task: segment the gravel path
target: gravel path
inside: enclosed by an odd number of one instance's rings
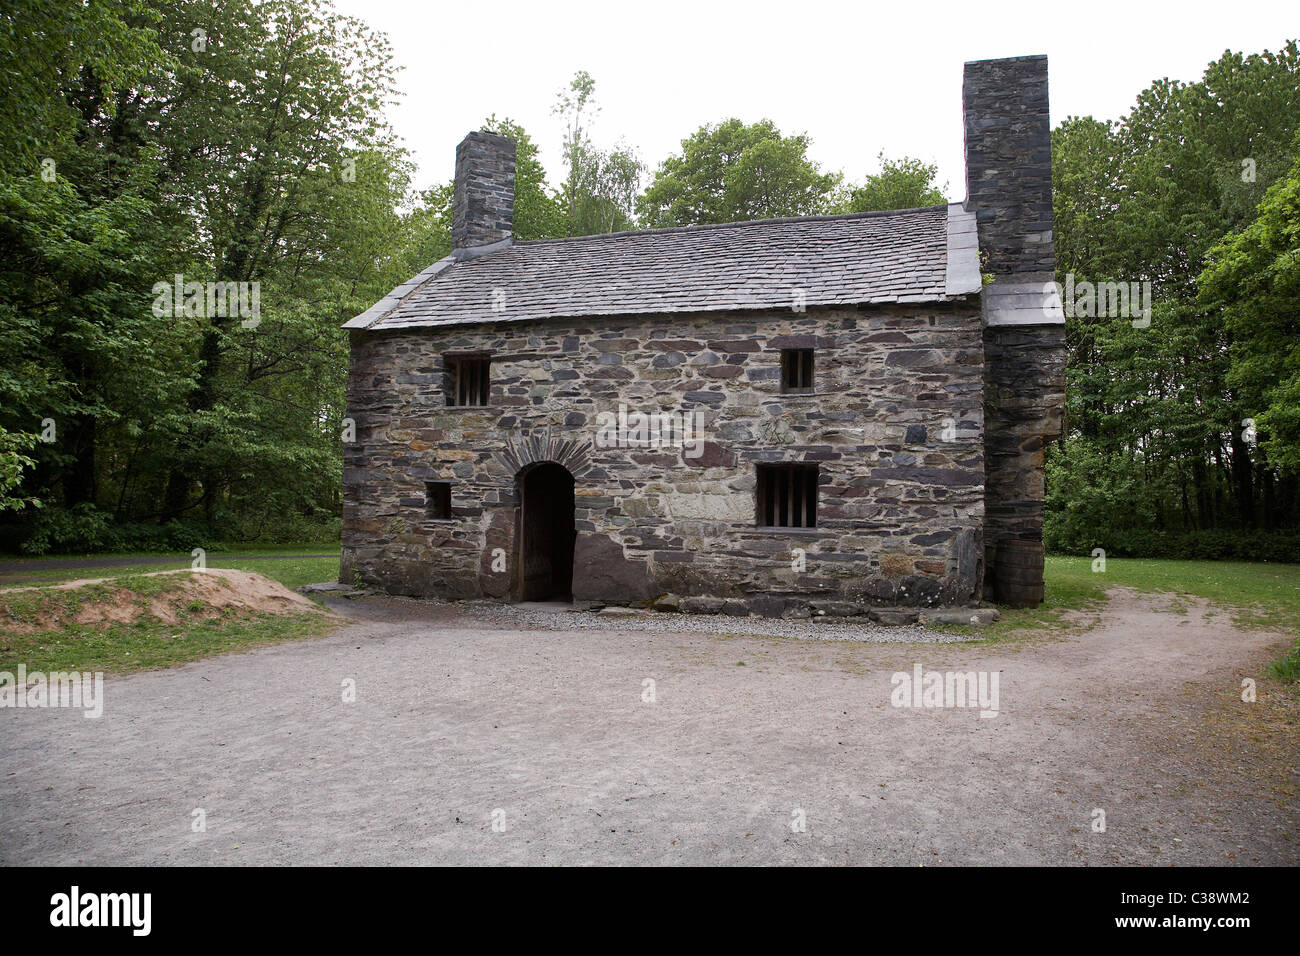
[[[757,636],[878,643],[948,643],[978,640],[979,634],[958,636],[919,626],[883,626],[861,618],[768,619],[756,616],[690,615],[607,607],[599,612],[577,611],[567,604],[543,602],[514,604],[486,601],[474,601],[442,606],[448,621],[462,621],[471,626],[551,631],[586,630]],[[398,604],[420,614],[422,602],[409,601]],[[348,605],[330,602],[338,610],[348,614]],[[392,599],[384,598],[377,603],[393,603]]]
[[[1117,593],[1098,626],[1062,635],[994,645],[807,640],[739,634],[734,618],[718,633],[661,629],[625,621],[586,627],[580,615],[524,607],[488,621],[453,607],[396,601],[339,601],[357,621],[321,639],[220,657],[171,670],[107,678],[104,717],[91,721],[70,710],[0,710],[0,862],[62,864],[508,863],[985,864],[1298,864],[1296,708],[1261,673],[1286,636],[1237,629],[1199,603],[1180,616],[1160,598]],[[997,717],[984,720],[974,708],[914,709],[891,706],[891,674],[924,669],[997,672],[1001,684]],[[1259,679],[1259,703],[1240,701],[1241,676]],[[526,627],[534,612],[565,623],[563,630]],[[1105,812],[1106,832],[1093,832],[1098,809]],[[355,681],[356,700],[343,701],[347,681]],[[207,829],[193,831],[199,808]]]

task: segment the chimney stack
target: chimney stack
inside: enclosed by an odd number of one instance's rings
[[[454,251],[489,245],[512,239],[515,183],[516,147],[513,140],[487,131],[476,131],[467,135],[457,147],[454,187],[452,245]]]
[[[967,209],[976,215],[980,250],[988,255],[985,269],[1001,281],[1014,276],[1019,282],[1051,282],[1054,278],[1053,224],[1047,56],[1037,55],[965,63],[963,89]]]
[[[1019,605],[1039,603],[1043,598],[1043,533],[1045,486],[1045,448],[1061,435],[1065,392],[1065,319],[1054,284],[1055,274],[1047,57],[1039,55],[965,63],[963,90],[967,196],[966,209],[976,217],[979,248],[986,258],[981,268],[995,279],[982,290],[985,397],[984,421],[985,481],[985,598]]]

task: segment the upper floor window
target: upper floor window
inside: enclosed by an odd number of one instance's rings
[[[483,355],[445,357],[448,373],[447,402],[448,406],[488,406],[490,396],[490,357]]]
[[[785,393],[810,393],[814,391],[814,349],[807,349],[783,349],[781,353],[781,391]]]
[[[426,516],[431,519],[443,520],[452,518],[451,505],[451,486],[450,482],[434,481],[425,482],[425,498]]]

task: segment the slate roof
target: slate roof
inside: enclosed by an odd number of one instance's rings
[[[957,204],[912,210],[768,220],[732,224],[638,231],[568,239],[510,242],[453,253],[398,288],[344,327],[380,330],[550,318],[759,309],[790,309],[801,291],[804,306],[940,301],[980,291],[974,217]]]

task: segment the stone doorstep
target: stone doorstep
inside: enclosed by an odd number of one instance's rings
[[[383,594],[383,592],[374,589],[349,585],[338,582],[325,582],[321,583],[304,585],[296,589],[301,594],[307,595],[327,593],[345,599],[355,599]]]
[[[927,624],[978,626],[985,626],[998,620],[1001,614],[996,608],[986,607],[977,608],[950,608],[928,609],[920,612],[919,624]]]

